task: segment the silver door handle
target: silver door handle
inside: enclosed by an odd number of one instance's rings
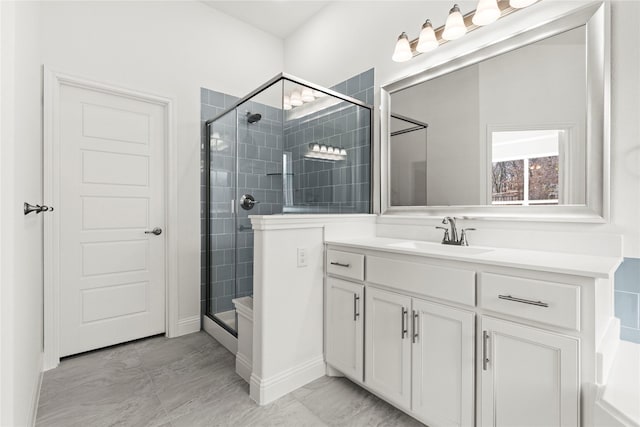
[[[26,202],[24,202],[24,215],[28,215],[29,213],[34,212],[38,214],[42,212],[53,212],[55,208],[44,205],[32,205]]]
[[[402,307],[402,322],[401,339],[404,339],[408,334],[408,318],[407,320],[408,314],[408,310],[404,307]]]
[[[354,293],[354,321],[357,321],[357,319],[360,315],[358,308],[359,304],[360,296]]]
[[[348,268],[350,267],[350,264],[346,264],[338,262],[331,261],[330,264],[336,266]]]
[[[498,298],[501,299],[516,302],[532,305],[548,308],[546,307],[549,307],[548,303],[545,303],[541,301],[536,301],[525,299],[514,297],[510,295],[498,295]]]
[[[412,324],[413,330],[412,343],[416,343],[419,334],[418,329],[418,321],[419,315],[417,311],[413,310]]]
[[[162,233],[162,229],[160,227],[156,227],[152,230],[147,230],[143,233],[148,234],[152,234],[156,235],[156,236],[161,234]]]
[[[483,343],[482,350],[483,366],[483,370],[486,371],[488,366],[489,361],[488,354],[488,348],[489,334],[487,331],[483,331]]]

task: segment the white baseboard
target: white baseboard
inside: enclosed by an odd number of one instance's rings
[[[236,373],[241,377],[249,384],[252,372],[252,361],[246,358],[247,357],[239,352],[236,355]]]
[[[326,376],[333,377],[345,377],[345,375],[340,371],[327,364],[326,367]]]
[[[234,355],[237,353],[237,338],[215,322],[208,317],[204,316],[202,321],[203,329],[210,335],[226,348]]]
[[[596,354],[596,383],[599,385],[605,385],[608,381],[608,377],[615,359],[620,340],[620,320],[614,316],[610,322],[604,336],[598,346]]]
[[[175,336],[180,336],[190,334],[201,330],[201,320],[200,315],[195,315],[197,316],[193,316],[186,318],[178,320],[177,335]]]
[[[282,372],[269,378],[263,379],[252,373],[250,380],[250,395],[253,400],[260,405],[266,405],[291,392],[325,375],[326,367],[323,355],[317,357],[299,365]]]
[[[44,372],[44,353],[41,353],[39,363],[39,374],[37,383],[35,385],[34,390],[32,396],[32,407],[29,421],[28,425],[35,426],[37,417],[37,413],[39,404],[39,399],[41,391],[42,384]]]

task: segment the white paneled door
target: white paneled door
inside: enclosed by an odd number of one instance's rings
[[[58,122],[60,139],[59,154],[59,205],[55,208],[59,217],[60,301],[60,356],[70,355],[164,332],[165,328],[164,174],[164,152],[167,123],[163,106],[142,100],[109,92],[62,84],[60,88]],[[150,233],[156,227],[156,234]]]

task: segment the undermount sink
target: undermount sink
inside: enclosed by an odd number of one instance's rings
[[[391,243],[387,246],[397,248],[418,250],[428,252],[457,255],[455,254],[464,255],[476,255],[493,251],[493,249],[487,248],[481,248],[465,246],[446,245],[437,243],[418,241],[405,241],[401,242]]]

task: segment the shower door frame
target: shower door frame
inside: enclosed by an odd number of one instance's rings
[[[237,148],[238,140],[238,121],[237,108],[272,86],[282,80],[304,86],[358,106],[364,108],[369,111],[369,143],[370,147],[369,170],[369,213],[374,213],[374,162],[375,158],[374,151],[374,106],[373,106],[354,98],[285,73],[280,73],[248,94],[217,115],[205,122],[205,160],[204,164],[206,193],[205,191],[205,263],[205,299],[205,310],[204,315],[233,336],[237,338],[237,330],[234,330],[208,310],[211,298],[211,220],[211,145],[210,141],[211,135],[211,124],[236,109],[235,122],[235,138],[234,143],[236,147],[234,153],[235,159],[234,182],[234,197],[231,201],[234,221],[234,281],[237,281],[237,265],[238,261],[236,220],[237,216],[237,202],[235,190],[237,190],[238,156]]]

